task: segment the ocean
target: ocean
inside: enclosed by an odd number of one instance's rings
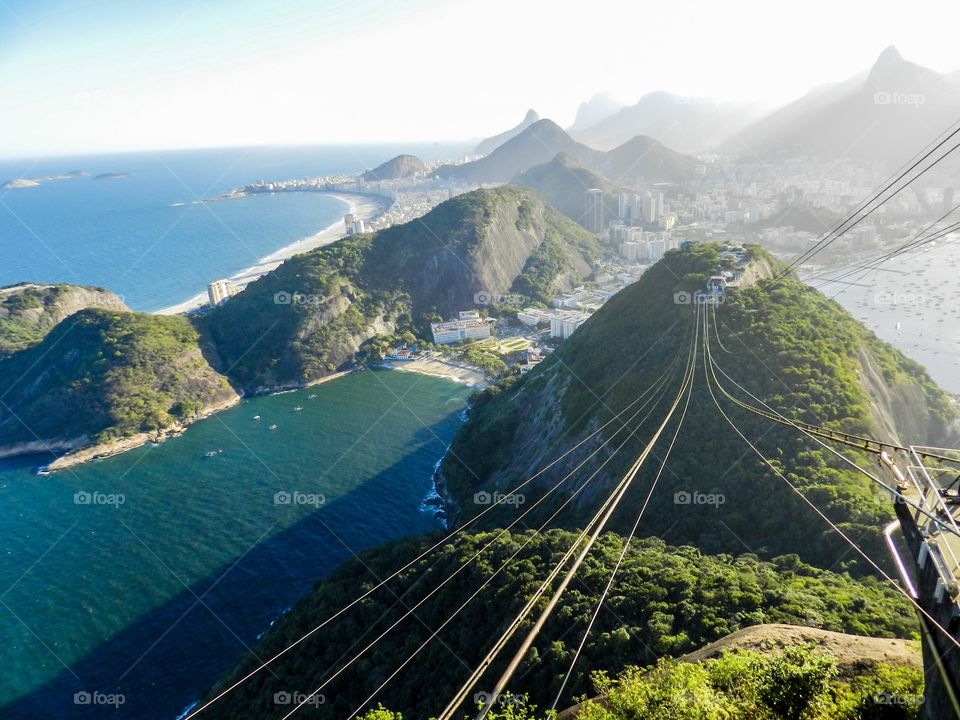
[[[229,668],[276,618],[310,590],[317,579],[364,548],[404,536],[442,530],[442,523],[424,501],[431,493],[433,471],[460,423],[469,388],[446,380],[397,371],[375,370],[352,374],[310,389],[252,399],[196,424],[178,438],[48,476],[34,475],[39,457],[0,461],[0,536],[3,546],[0,556],[0,717],[28,719],[109,717],[173,719]],[[78,693],[124,696],[118,709],[74,703]]]
[[[202,204],[192,201],[215,197],[233,188],[256,181],[359,173],[405,151],[428,161],[452,157],[464,151],[463,147],[445,144],[407,146],[375,145],[322,147],[241,148],[159,152],[45,159],[0,160],[0,186],[9,179],[55,177],[79,171],[87,174],[73,179],[48,180],[35,187],[0,190],[0,286],[22,281],[75,283],[102,286],[122,296],[133,310],[154,311],[182,302],[204,290],[209,281],[234,275],[288,245],[324,229],[341,218],[347,208],[344,202],[318,193],[289,193]]]
[[[184,436],[49,476],[37,476],[34,469],[48,457],[26,457],[0,462],[0,717],[23,719],[109,717],[173,720],[239,658],[261,633],[325,574],[358,551],[399,537],[439,530],[442,525],[424,499],[432,493],[432,472],[460,424],[469,389],[450,381],[400,372],[366,371],[302,391],[252,399],[192,426]],[[132,309],[152,311],[190,299],[213,279],[231,276],[290,244],[326,228],[342,216],[345,204],[322,194],[290,193],[205,204],[191,204],[253,181],[356,173],[406,151],[428,160],[456,156],[463,148],[441,145],[261,148],[147,153],[0,162],[0,180],[57,176],[80,170],[87,175],[0,192],[0,285],[22,281],[78,283],[105,287],[121,295]],[[116,709],[96,701],[123,697]]]
[[[960,396],[960,292],[960,235],[952,235],[939,242],[903,256],[860,278],[853,275],[854,285],[816,281],[811,283],[829,297],[833,298],[879,337],[925,367],[933,380],[950,393]]]

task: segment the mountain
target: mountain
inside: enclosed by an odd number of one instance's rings
[[[679,183],[702,175],[702,164],[693,157],[679,153],[665,146],[653,138],[645,136],[636,136],[605,154],[604,161],[601,166],[604,175],[618,183],[635,184],[649,184],[663,182]]]
[[[545,119],[534,124],[483,158],[469,163],[443,166],[436,172],[442,177],[451,177],[474,183],[504,183],[535,166],[550,162],[561,152],[580,165],[615,182],[677,182],[695,177],[698,173],[699,163],[693,158],[678,153],[647,137],[637,137],[606,153],[595,150],[575,141],[553,121]]]
[[[731,152],[748,156],[768,157],[812,156],[829,162],[843,157],[861,161],[881,161],[891,169],[904,163],[936,136],[954,122],[960,113],[960,82],[954,77],[944,75],[905,60],[893,46],[884,50],[868,73],[859,75],[839,84],[818,89],[746,127],[727,146]]]
[[[572,157],[561,153],[547,163],[535,166],[513,178],[512,184],[530,188],[536,192],[552,206],[570,218],[582,225],[585,218],[585,189],[596,188],[604,190],[604,199],[607,209],[608,216],[615,216],[618,208],[618,195],[621,189],[612,183],[580,165]]]
[[[0,457],[53,450],[75,450],[97,446],[87,454],[105,453],[162,436],[164,431],[180,427],[206,413],[238,400],[226,379],[211,368],[200,349],[200,338],[187,318],[88,308],[78,311],[54,327],[40,343],[0,360],[0,395],[5,399],[0,406]]]
[[[949,448],[960,436],[956,403],[932,382],[923,368],[880,340],[822,294],[789,277],[774,285],[767,279],[780,265],[754,245],[735,263],[722,245],[702,244],[669,253],[637,282],[612,298],[535,370],[478,398],[441,466],[438,481],[464,518],[474,514],[476,493],[506,493],[536,468],[543,467],[644,393],[687,348],[695,315],[684,299],[720,268],[744,271],[743,287],[729,293],[726,302],[716,309],[716,322],[725,352],[715,346],[715,360],[734,380],[789,417],[857,433]],[[721,415],[706,387],[701,359],[690,407],[676,446],[638,531],[641,535],[664,536],[672,543],[691,543],[707,552],[739,552],[745,547],[763,557],[797,552],[805,561],[831,568],[843,556],[851,570],[857,567],[844,542],[743,444]],[[727,410],[734,422],[787,472],[800,491],[859,541],[872,558],[887,557],[880,530],[892,516],[892,503],[878,500],[871,482],[792,428],[735,408]],[[636,437],[649,437],[659,421],[659,411],[646,420],[629,423],[637,431],[620,453],[603,452],[586,459],[584,450],[574,458],[586,460],[578,479],[597,469],[599,475],[561,514],[568,526],[579,526],[643,447]],[[570,461],[549,468],[523,491],[528,505],[564,478]],[[626,497],[610,529],[628,530],[638,513],[644,494],[636,491]],[[715,506],[678,506],[675,498],[697,493],[726,498]],[[650,487],[657,463],[648,463],[635,480],[637,487]],[[537,511],[548,512],[571,491],[569,480],[561,493],[554,493]],[[490,513],[490,524],[507,522],[505,514]],[[620,424],[605,428],[601,437],[613,438]],[[865,455],[860,460],[867,467],[875,462]]]
[[[366,171],[361,177],[364,181],[373,182],[380,180],[390,180],[412,176],[427,171],[427,166],[418,158],[411,155],[401,154],[371,170]]]
[[[236,383],[249,390],[299,384],[322,377],[351,361],[361,345],[375,335],[416,327],[429,336],[427,321],[475,307],[478,292],[494,297],[513,292],[544,302],[554,289],[568,287],[591,272],[587,260],[600,252],[595,238],[526,189],[506,187],[462,194],[437,206],[422,218],[372,234],[356,235],[291,259],[247,287],[245,291],[210,313],[203,322]]]
[[[706,98],[691,98],[663,92],[654,92],[644,96],[634,105],[624,108],[589,126],[575,126],[570,130],[576,139],[593,147],[609,149],[622,144],[637,135],[649,135],[683,153],[700,152],[710,149],[726,140],[758,116],[758,111],[750,106],[720,103]]]
[[[573,125],[567,131],[572,134],[593,126],[622,110],[625,104],[614,99],[608,93],[599,93],[579,105]]]
[[[550,119],[543,119],[532,124],[479,160],[458,165],[444,165],[436,173],[441,177],[457,178],[472,183],[506,183],[518,174],[536,165],[550,161],[559,153],[565,153],[589,168],[602,161],[602,153],[576,142],[561,128]]]
[[[535,123],[540,120],[540,116],[533,109],[529,109],[520,124],[510,129],[499,134],[485,139],[478,144],[474,150],[475,154],[485,155],[491,152],[506,142],[519,134]]]
[[[122,311],[127,309],[121,298],[105,289],[64,284],[54,285],[41,285],[24,283],[0,289],[0,359],[39,342],[55,326],[64,319],[85,308],[97,308]]]
[[[577,534],[554,529],[538,534],[532,530],[465,533],[416,560],[441,537],[409,539],[370,550],[339,568],[272,625],[241,662],[208,693],[226,687],[330,617],[404,565],[415,560],[409,569],[297,646],[203,713],[211,719],[280,718],[292,708],[274,704],[275,694],[297,690],[307,694],[415,607],[414,614],[322,689],[322,717],[348,717],[356,710],[381,704],[410,718],[435,718],[561,555],[574,543]],[[562,697],[562,702],[597,690],[590,681],[591,671],[605,671],[613,677],[627,666],[639,667],[688,653],[744,627],[765,623],[786,623],[889,638],[913,636],[917,624],[909,603],[894,589],[873,578],[855,580],[845,573],[816,569],[788,555],[768,562],[749,554],[708,556],[690,547],[671,546],[656,538],[637,538],[626,552],[614,591],[607,598]],[[601,537],[590,558],[520,666],[509,689],[529,696],[531,704],[549,707],[572,660],[583,631],[623,547],[623,538],[610,532]],[[365,700],[436,628],[438,635],[368,704]],[[516,636],[474,692],[482,693],[497,678],[519,642]],[[797,715],[638,714],[626,717],[802,717]],[[448,625],[441,624],[485,582],[490,584]],[[472,713],[476,696],[471,696],[457,717]],[[520,638],[529,630],[532,620],[520,626]],[[730,675],[733,679],[748,671],[745,666]],[[888,641],[897,650],[903,643]],[[435,588],[433,597],[420,603]]]

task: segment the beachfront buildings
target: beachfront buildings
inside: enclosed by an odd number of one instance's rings
[[[230,280],[222,279],[208,283],[208,299],[211,307],[215,307],[221,304],[240,291]]]
[[[490,337],[490,325],[481,318],[478,311],[460,311],[458,319],[435,323],[431,323],[431,329],[434,343],[439,345],[456,343],[468,339],[480,340]]]

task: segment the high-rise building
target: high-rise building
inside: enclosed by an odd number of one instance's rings
[[[621,220],[625,219],[629,219],[631,210],[630,196],[624,192],[619,195],[618,210],[618,216]]]
[[[657,208],[656,201],[652,194],[648,191],[645,191],[642,196],[642,220],[646,223],[652,223],[656,222],[657,216]]]
[[[214,307],[222,303],[238,291],[229,280],[223,279],[212,282],[208,284],[208,298],[210,306]]]
[[[605,227],[604,196],[603,190],[594,188],[595,189],[588,189],[585,193],[585,225],[588,230],[596,234],[601,233]]]

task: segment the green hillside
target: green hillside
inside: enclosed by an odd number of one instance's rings
[[[558,287],[568,286],[590,272],[588,261],[600,252],[595,238],[526,189],[506,187],[466,193],[443,203],[422,218],[372,234],[357,235],[291,259],[209,314],[204,323],[236,381],[246,388],[271,387],[316,379],[351,361],[358,348],[375,334],[416,327],[423,335],[429,332],[428,322],[475,306],[478,292],[491,297],[515,292],[543,301]]]
[[[0,447],[40,441],[56,444],[60,441],[83,439],[78,445],[108,441],[141,432],[153,431],[190,419],[206,406],[234,395],[225,379],[210,368],[200,351],[198,334],[186,318],[157,316],[138,313],[87,309],[58,324],[40,343],[0,361]]]
[[[670,253],[638,282],[615,296],[564,344],[557,355],[520,380],[480,397],[440,468],[462,519],[476,513],[472,495],[480,490],[505,492],[605,422],[649,388],[680,353],[685,353],[695,315],[692,305],[675,303],[674,292],[698,289],[720,263],[720,245],[701,245]],[[775,263],[756,247],[746,276],[756,276],[756,283],[728,294],[727,302],[716,308],[716,324],[726,353],[714,344],[714,358],[735,380],[787,416],[840,429],[942,446],[956,437],[957,415],[952,403],[918,365],[884,343],[821,294],[790,278],[774,285],[766,279]],[[798,551],[805,560],[827,567],[844,567],[856,561],[845,542],[753,454],[723,419],[707,391],[701,363],[686,419],[669,463],[640,526],[640,535],[664,536],[670,542],[692,543],[709,552],[751,551],[766,556]],[[877,496],[874,484],[793,429],[737,409],[726,408],[734,420],[810,499],[878,560],[888,557],[879,532],[892,515],[892,504]],[[600,496],[640,452],[641,442],[633,437],[562,517],[573,528],[595,511]],[[645,493],[637,489],[628,494],[613,521],[621,531],[633,524]],[[523,492],[535,498],[562,478],[570,462],[552,467]],[[720,505],[677,505],[674,494],[685,492],[723,494]],[[662,418],[662,407],[645,422],[631,422],[638,438],[647,438]],[[658,465],[654,458],[636,478],[635,488],[648,488]],[[608,456],[600,452],[576,477],[582,480]],[[609,439],[620,426],[612,423],[602,434]],[[872,468],[872,458],[851,456]]]
[[[374,700],[410,718],[426,718],[439,712],[557,559],[574,540],[575,534],[552,530],[536,537],[532,532],[468,534],[446,544],[283,657],[205,712],[209,718],[278,718],[291,708],[274,704],[274,692],[311,692],[475,554],[480,556],[416,610],[416,619],[410,617],[322,690],[324,705],[305,708],[305,717],[346,717],[422,643],[463,601],[513,555],[517,556]],[[594,690],[589,676],[592,670],[618,674],[623,668],[655,663],[659,658],[679,656],[740,628],[766,622],[783,622],[886,637],[912,637],[916,621],[902,596],[871,577],[856,581],[844,574],[815,569],[788,555],[765,563],[751,555],[709,557],[690,547],[671,547],[653,538],[633,542],[621,568],[618,582],[600,614],[564,695],[565,702]],[[541,706],[552,701],[610,571],[622,549],[623,538],[609,534],[603,536],[555,615],[547,622],[511,688]],[[247,658],[220,682],[223,686],[257,666],[259,658],[271,657],[428,547],[435,539],[413,539],[375,549],[342,566],[268,630]],[[516,638],[501,662],[490,669],[478,690],[489,689],[518,642]],[[519,628],[525,635],[532,621]]]

